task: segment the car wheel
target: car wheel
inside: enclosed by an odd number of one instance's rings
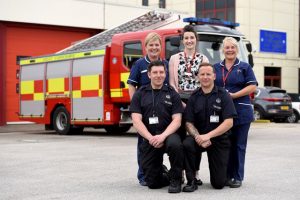
[[[299,117],[297,113],[293,110],[293,111],[292,115],[289,116],[286,121],[289,123],[297,123],[299,121]]]
[[[65,135],[69,134],[71,129],[70,119],[70,115],[66,109],[65,107],[61,106],[59,107],[57,107],[53,115],[53,125],[54,129],[58,134]]]
[[[254,108],[254,120],[258,120],[263,119],[263,115],[261,110],[258,108]]]

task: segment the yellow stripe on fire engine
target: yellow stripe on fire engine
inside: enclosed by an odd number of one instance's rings
[[[93,51],[83,52],[68,54],[57,55],[42,57],[41,58],[25,59],[20,61],[20,65],[25,65],[41,63],[47,62],[51,62],[64,60],[68,60],[77,58],[92,57],[96,56],[103,55],[105,54],[105,50],[95,50]]]
[[[44,100],[44,93],[34,93],[33,96],[33,100],[36,101],[40,100]]]
[[[81,90],[73,90],[72,93],[72,97],[75,98],[81,98]]]
[[[121,73],[121,82],[125,83],[125,89],[128,89],[128,85],[127,82],[130,72],[125,72],[127,73]]]
[[[81,90],[98,90],[99,88],[99,75],[85,75],[87,76],[83,76],[79,77],[81,78],[80,82],[81,80]]]
[[[48,79],[48,93],[59,92],[64,92],[65,89],[64,84],[64,78],[51,78],[53,79]]]
[[[21,94],[33,94],[34,92],[34,80],[29,80],[31,81],[21,81]]]
[[[110,89],[110,96],[113,97],[123,97],[123,93],[122,89],[118,88],[116,89]]]
[[[98,95],[99,97],[103,97],[103,90],[101,89],[98,90]]]

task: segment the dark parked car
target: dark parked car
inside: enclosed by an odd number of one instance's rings
[[[300,94],[294,93],[288,93],[288,94],[291,98],[293,111],[292,115],[287,118],[287,122],[292,123],[297,123],[299,121],[300,117]]]
[[[280,88],[274,87],[258,87],[256,91],[254,93],[254,97],[252,101],[254,108],[254,116],[255,120],[264,119],[269,119],[272,121],[278,122],[282,121],[286,121],[288,117],[292,114],[292,107],[291,100],[289,96],[286,92],[287,91]]]

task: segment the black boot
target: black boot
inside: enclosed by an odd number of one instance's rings
[[[170,184],[168,190],[169,193],[180,193],[181,191],[181,181],[180,179],[178,180],[171,179],[170,182]]]
[[[196,183],[196,180],[192,180],[194,181],[188,181],[187,185],[183,187],[183,190],[181,191],[186,192],[193,192],[198,189],[198,187]]]

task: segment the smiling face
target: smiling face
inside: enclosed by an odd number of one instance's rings
[[[146,44],[145,49],[148,56],[151,61],[158,60],[160,56],[161,50],[161,44],[159,40],[155,39],[151,40]]]
[[[201,66],[199,70],[198,77],[202,88],[209,88],[213,87],[215,78],[216,78],[216,76],[214,72],[213,67],[208,65],[209,66],[203,65],[205,66]]]
[[[164,66],[162,65],[158,65],[160,66],[152,66],[150,71],[148,71],[148,76],[151,81],[152,88],[154,89],[158,89],[162,87],[165,79],[166,77],[166,71]]]
[[[196,49],[196,45],[197,39],[195,35],[195,33],[191,32],[185,32],[183,35],[183,45],[186,47],[184,48],[190,50],[194,50]]]
[[[238,49],[236,44],[228,40],[223,43],[223,52],[226,60],[235,60],[237,56],[238,52]]]

